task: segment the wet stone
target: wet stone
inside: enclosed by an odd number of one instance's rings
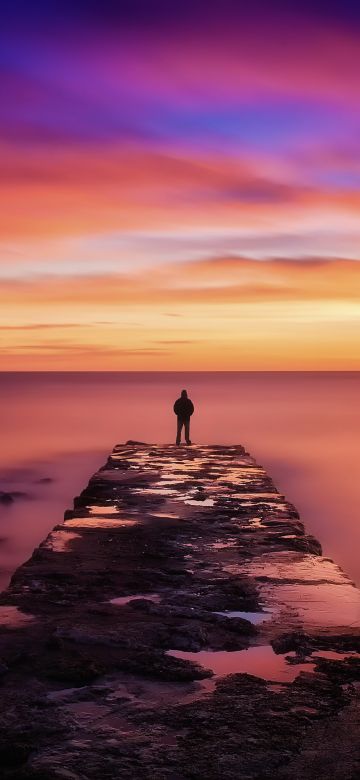
[[[7,780],[32,780],[117,778],[171,780],[232,780],[239,777],[251,780],[328,778],[328,765],[336,766],[336,733],[351,732],[354,745],[360,740],[360,713],[356,689],[360,681],[360,600],[358,591],[334,562],[322,556],[320,543],[306,533],[295,508],[277,490],[269,476],[241,446],[160,446],[131,441],[118,445],[47,538],[13,576],[8,590],[0,596],[0,672],[3,700],[0,716],[0,756]],[[356,752],[348,749],[342,780],[353,780],[358,770]],[[299,756],[312,754],[320,755],[315,774],[304,774]]]

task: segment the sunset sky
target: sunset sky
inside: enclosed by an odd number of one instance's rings
[[[0,37],[1,80],[0,155],[0,370],[359,370],[360,366],[360,5],[354,2],[215,2],[128,1],[13,2],[2,13]]]

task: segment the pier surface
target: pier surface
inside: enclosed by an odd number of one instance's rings
[[[270,477],[241,446],[155,446],[133,443],[116,446],[106,465],[95,474],[63,520],[15,573],[8,589],[0,597],[0,664],[2,707],[0,715],[0,777],[22,780],[93,780],[115,778],[150,780],[256,780],[305,778],[348,780],[360,777],[360,712],[357,686],[360,682],[360,592],[333,562],[322,556],[319,542],[306,533],[295,508],[279,494]]]

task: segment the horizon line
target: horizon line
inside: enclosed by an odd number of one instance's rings
[[[354,369],[250,369],[252,370],[245,369],[223,370],[216,369],[196,370],[191,369],[175,370],[149,370],[143,369],[121,370],[111,370],[107,369],[99,370],[81,370],[64,369],[58,370],[54,369],[42,370],[20,370],[22,369],[6,370],[0,369],[0,374],[77,374],[158,374],[216,374],[263,374],[267,373],[276,374],[303,373],[314,374],[356,374],[360,373],[360,368]]]

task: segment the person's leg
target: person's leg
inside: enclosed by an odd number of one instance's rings
[[[187,444],[191,444],[190,437],[190,419],[189,419],[185,421],[185,439]]]
[[[179,445],[181,440],[181,433],[183,424],[182,420],[179,419],[181,418],[177,418],[177,431],[176,444]]]

